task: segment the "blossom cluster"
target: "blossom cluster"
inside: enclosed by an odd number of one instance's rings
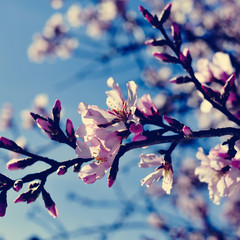
[[[170,109],[163,114],[148,93],[137,98],[138,86],[134,81],[130,81],[126,84],[128,95],[126,99],[118,83],[112,78],[107,79],[107,84],[110,90],[106,92],[107,97],[106,102],[108,109],[103,109],[95,105],[89,105],[83,102],[79,103],[78,112],[81,116],[81,125],[74,129],[72,121],[68,118],[65,124],[66,129],[62,130],[61,119],[62,106],[60,100],[56,100],[51,113],[45,110],[48,100],[43,94],[35,100],[33,110],[27,119],[23,114],[26,129],[36,125],[53,141],[67,145],[73,149],[76,154],[76,158],[60,162],[30,152],[16,141],[0,136],[0,147],[12,152],[17,155],[7,163],[7,169],[13,171],[26,168],[40,161],[50,165],[44,171],[27,175],[18,179],[12,179],[0,173],[0,216],[5,216],[7,205],[7,192],[11,189],[17,192],[21,191],[25,183],[29,183],[27,190],[19,195],[13,202],[34,202],[41,194],[46,208],[51,216],[57,217],[58,213],[55,203],[45,188],[45,184],[49,175],[55,173],[60,176],[64,175],[69,167],[73,167],[73,171],[78,173],[78,177],[86,184],[91,184],[101,179],[108,173],[108,186],[112,187],[117,178],[120,158],[128,151],[166,143],[170,146],[166,149],[161,149],[156,153],[142,153],[138,164],[140,168],[154,168],[152,172],[141,180],[141,185],[146,186],[148,191],[154,193],[156,182],[161,181],[160,187],[161,191],[169,195],[173,187],[175,170],[173,152],[180,142],[193,141],[198,138],[204,138],[230,136],[225,142],[211,149],[207,156],[201,147],[195,157],[201,161],[200,166],[194,166],[195,171],[194,182],[202,182],[207,184],[210,198],[215,204],[219,204],[222,197],[236,198],[240,187],[240,151],[239,147],[240,131],[240,120],[238,82],[238,77],[228,55],[219,51],[214,55],[212,61],[201,59],[197,62],[195,72],[191,51],[187,48],[183,48],[180,28],[176,22],[171,21],[172,4],[168,3],[159,16],[151,13],[143,7],[139,7],[140,11],[150,25],[162,34],[162,39],[152,39],[145,42],[148,46],[158,49],[152,53],[156,60],[181,66],[187,75],[174,77],[169,81],[173,89],[177,86],[191,84],[190,90],[192,97],[196,98],[201,110],[207,112],[217,111],[226,121],[229,125],[219,128],[213,128],[210,123],[207,130],[194,131],[187,125],[170,114]],[[66,57],[77,47],[77,43],[68,33],[68,27],[65,23],[62,15],[58,14],[51,18],[44,29],[42,34],[38,36],[29,50],[30,57],[37,61],[43,60],[46,55],[54,55]],[[97,35],[110,28],[116,16],[124,12],[126,1],[106,1],[101,1],[97,9],[88,8],[82,9],[80,5],[71,7],[68,15],[68,20],[72,27],[79,27],[84,21],[88,22],[87,28],[98,28],[93,32]],[[188,188],[193,188],[193,183],[189,181],[187,170],[188,165],[184,170],[186,176],[180,176],[176,184],[178,188],[176,192],[177,197],[176,204],[185,209],[197,218],[206,216],[207,208],[203,199],[198,195],[192,196]],[[10,128],[12,124],[12,111],[9,105],[2,111],[3,127]],[[170,20],[171,38],[163,25]],[[164,227],[163,220],[157,217],[158,227]],[[57,7],[61,6],[62,1],[51,1]],[[166,100],[162,109],[166,111]],[[27,157],[19,159],[19,154]],[[179,191],[185,192],[184,198]],[[191,198],[191,204],[185,204]],[[215,123],[214,127],[221,126]]]

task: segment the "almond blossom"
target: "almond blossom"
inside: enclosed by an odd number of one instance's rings
[[[77,141],[76,153],[79,157],[86,158],[92,158],[96,160],[92,163],[83,167],[82,168],[79,173],[79,177],[86,183],[92,183],[103,177],[109,168],[110,168],[124,138],[131,134],[131,129],[134,134],[136,140],[141,140],[146,139],[142,135],[143,128],[142,125],[138,124],[138,120],[134,114],[136,108],[137,96],[137,90],[138,86],[132,80],[127,84],[128,92],[128,100],[125,100],[119,85],[114,82],[113,78],[109,78],[107,82],[108,86],[113,89],[106,92],[107,96],[106,103],[109,108],[107,111],[102,109],[95,105],[88,105],[80,102],[78,110],[82,117],[83,124],[77,129],[76,136],[85,142]],[[136,130],[136,125],[138,129]]]
[[[230,197],[234,195],[234,192],[238,192],[240,188],[240,172],[239,163],[240,159],[239,152],[237,154],[231,161],[230,158],[223,146],[218,145],[210,151],[209,155],[205,155],[202,148],[200,148],[196,156],[201,161],[201,165],[195,169],[195,174],[198,175],[200,181],[208,184],[209,195],[211,200],[216,204],[220,204],[220,198],[223,197],[228,196]]]
[[[114,132],[123,133],[124,131],[128,131],[128,125],[133,122],[139,123],[137,119],[134,114],[136,108],[137,94],[137,86],[135,82],[131,81],[127,84],[128,92],[128,100],[125,100],[119,85],[114,82],[113,78],[109,78],[107,82],[108,86],[112,88],[112,90],[106,92],[107,96],[106,103],[110,109],[106,111],[102,109],[95,105],[88,105],[81,102],[79,105],[78,111],[81,115],[83,124],[77,129],[76,135],[81,138],[86,142],[90,142],[92,138],[96,136],[98,138],[105,141],[106,144],[108,139],[109,140],[112,133]]]
[[[112,148],[108,148],[103,145],[102,141],[96,138],[92,138],[90,145],[84,142],[77,141],[77,144],[76,153],[78,157],[85,158],[91,158],[96,159],[91,163],[82,167],[79,173],[79,178],[83,180],[86,184],[90,184],[95,182],[95,181],[104,177],[107,171],[111,166],[120,146],[121,138],[119,137],[114,139],[119,139],[119,142],[115,141],[113,142],[115,143],[112,147],[109,145],[107,146]]]
[[[171,163],[169,163],[165,161],[163,156],[159,157],[157,155],[153,154],[140,154],[141,160],[139,164],[139,167],[146,168],[156,166],[158,166],[155,171],[148,175],[140,181],[143,186],[145,184],[149,189],[154,181],[160,181],[158,180],[162,178],[162,189],[168,194],[170,194],[172,188],[173,178],[173,171]]]

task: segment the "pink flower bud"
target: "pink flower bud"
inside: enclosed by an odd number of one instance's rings
[[[74,129],[72,121],[69,119],[67,119],[66,126],[66,133],[68,137],[68,138],[70,141],[71,142],[75,141],[76,142],[75,132]]]
[[[169,17],[171,12],[171,10],[172,4],[170,3],[166,5],[161,14],[160,21],[162,25]]]
[[[108,179],[108,186],[109,188],[112,187],[112,186],[114,183],[116,179],[119,168],[119,157],[115,157],[115,158],[110,169]]]
[[[109,179],[108,177],[108,186],[109,188],[112,187],[113,183],[114,185],[115,180],[115,178],[114,180],[111,176]]]
[[[181,37],[180,30],[178,24],[174,23],[172,23],[171,30],[172,30],[172,34],[175,45],[178,49],[180,49],[181,43],[182,42]]]
[[[133,125],[132,123],[129,129],[130,131],[131,132],[135,134],[139,134],[143,132],[143,126],[140,124],[133,123]]]
[[[202,90],[204,91],[207,96],[217,101],[218,102],[220,102],[220,93],[216,91],[215,91],[208,87],[204,85],[201,85]]]
[[[52,110],[54,121],[55,123],[59,123],[60,117],[61,108],[61,104],[60,100],[57,99]]]
[[[5,216],[7,205],[7,196],[6,191],[1,191],[0,194],[0,217],[1,217]]]
[[[143,7],[141,6],[139,6],[139,9],[148,22],[152,25],[155,26],[158,24],[158,20],[156,16],[152,16],[152,14],[147,10]]]
[[[167,41],[163,39],[160,40],[152,39],[150,40],[145,41],[145,45],[156,46],[163,46],[167,45]]]
[[[181,131],[184,126],[182,123],[175,119],[165,115],[163,115],[163,119],[167,122],[168,122],[168,124],[174,128],[179,131]]]
[[[153,55],[155,57],[159,60],[160,60],[164,62],[173,63],[179,63],[179,60],[177,58],[170,55],[164,53],[160,53],[154,52]]]
[[[231,75],[227,80],[224,86],[222,87],[221,92],[221,98],[225,100],[227,100],[230,94],[230,91],[233,85],[236,78],[236,74],[235,73]]]
[[[12,151],[18,152],[22,150],[15,142],[4,137],[0,137],[0,148],[4,148]]]
[[[64,165],[63,165],[59,167],[57,171],[57,175],[64,175],[67,171],[67,167]]]
[[[184,126],[182,130],[184,135],[187,137],[191,137],[193,135],[192,131],[188,126]]]
[[[27,202],[27,204],[28,204],[35,201],[39,195],[40,194],[40,190],[37,186],[37,188],[33,188],[32,190],[32,188],[25,192],[19,195],[14,201],[14,203],[23,202]]]
[[[73,172],[78,173],[79,173],[81,169],[82,163],[78,163],[74,164],[73,168]]]
[[[191,57],[189,49],[186,48],[182,51],[184,52],[180,52],[179,57],[182,63],[185,67],[190,67],[192,62],[192,57]]]
[[[36,121],[39,128],[43,129],[45,132],[51,132],[52,130],[52,124],[50,124],[47,120],[39,118],[36,120]]]
[[[13,188],[16,192],[20,191],[23,185],[23,183],[22,179],[18,179],[20,180],[16,180],[14,183]]]
[[[180,84],[187,83],[192,81],[192,79],[187,76],[179,76],[181,77],[177,77],[170,80],[170,83]]]
[[[142,141],[147,139],[147,137],[140,134],[136,134],[136,136],[135,134],[132,140],[132,142]]]
[[[54,218],[56,218],[58,215],[58,209],[57,209],[55,204],[50,195],[44,188],[42,191],[42,197],[45,204],[45,206],[48,210],[49,214]]]
[[[6,169],[13,171],[21,169],[23,169],[28,166],[30,166],[36,162],[36,160],[31,158],[27,158],[23,159],[13,159],[8,162],[6,167],[8,168]]]

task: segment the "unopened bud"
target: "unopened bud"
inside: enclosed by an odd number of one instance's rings
[[[159,60],[164,61],[162,62],[175,63],[180,63],[178,59],[175,57],[168,54],[162,53],[160,53],[154,52],[153,55],[155,57]]]
[[[231,75],[227,80],[224,86],[222,87],[221,92],[221,98],[225,100],[225,102],[228,98],[230,93],[230,91],[233,85],[236,78],[236,74],[235,73]]]
[[[48,210],[49,214],[54,218],[56,218],[58,215],[58,209],[57,209],[55,204],[50,195],[44,188],[42,191],[42,197],[45,204],[45,206]]]
[[[170,2],[169,5],[168,3],[162,11],[160,19],[160,23],[162,24],[169,18],[171,11],[172,4]]]
[[[207,96],[213,99],[218,102],[220,102],[220,93],[215,91],[208,87],[204,85],[201,85],[202,90],[204,91]]]
[[[64,175],[67,171],[67,167],[64,165],[63,165],[59,167],[57,171],[57,175]]]
[[[1,217],[5,216],[7,205],[7,196],[6,191],[1,191],[0,194],[0,217]]]
[[[30,166],[36,162],[36,160],[32,158],[27,158],[23,159],[13,159],[8,162],[6,167],[8,168],[6,169],[13,171],[21,169],[25,169],[23,168]]]
[[[184,126],[182,130],[182,131],[186,138],[188,138],[192,136],[193,135],[192,131],[188,126]]]
[[[78,163],[74,164],[73,168],[73,172],[78,173],[79,173],[81,169],[82,163]]]
[[[184,52],[180,52],[179,57],[181,61],[185,68],[186,67],[190,67],[192,62],[192,57],[191,57],[189,49],[186,48],[182,51]]]
[[[16,152],[20,152],[22,150],[21,147],[18,146],[15,142],[4,137],[0,137],[0,148],[2,148],[10,150]]]
[[[182,43],[180,31],[178,24],[174,23],[172,23],[172,27],[171,25],[173,40],[174,42],[176,47],[179,49],[180,49],[181,43]]]
[[[145,45],[156,46],[164,46],[168,44],[166,40],[162,39],[158,40],[154,39],[149,40],[145,41]]]
[[[14,183],[13,188],[16,192],[20,191],[23,185],[23,183],[22,179],[18,179],[20,180],[16,180]]]
[[[182,123],[175,119],[165,115],[163,115],[163,119],[167,122],[168,122],[168,124],[174,128],[179,131],[181,131],[184,126]]]
[[[54,122],[58,124],[60,119],[61,105],[61,104],[60,100],[57,99],[52,110]]]
[[[40,188],[38,187],[34,188],[31,188],[27,191],[19,195],[14,201],[14,203],[23,202],[27,202],[27,204],[28,204],[35,201],[39,195],[40,193]]]
[[[152,14],[147,10],[143,7],[141,6],[139,6],[139,9],[143,15],[150,24],[154,26],[158,25],[158,21],[159,22],[156,16],[152,16]]]
[[[177,77],[170,80],[170,83],[181,84],[185,83],[192,82],[192,79],[187,76],[179,76],[181,77]]]
[[[66,126],[66,133],[70,142],[76,142],[75,132],[74,129],[72,121],[69,119],[67,119]]]
[[[135,134],[139,134],[143,132],[144,129],[142,125],[140,124],[132,123],[129,129],[130,131],[131,132]]]
[[[115,156],[115,158],[109,172],[108,181],[108,186],[109,188],[112,187],[112,186],[114,183],[116,179],[119,168],[118,169],[119,162],[119,158],[116,158]]]

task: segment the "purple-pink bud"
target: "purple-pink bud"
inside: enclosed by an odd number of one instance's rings
[[[76,141],[75,133],[72,121],[69,119],[67,119],[66,126],[66,133],[70,142],[75,141]]]
[[[16,170],[23,169],[28,166],[30,166],[36,162],[36,160],[32,158],[26,158],[24,159],[13,159],[8,162],[6,166],[8,170],[14,171]]]
[[[78,163],[74,164],[73,168],[73,172],[78,173],[79,173],[81,169],[82,163]]]
[[[145,45],[154,46],[163,46],[167,45],[167,41],[163,39],[158,40],[154,39],[149,40],[145,41]]]
[[[113,183],[114,185],[115,180],[115,178],[114,180],[111,176],[108,180],[108,186],[109,188],[112,187]]]
[[[182,63],[185,67],[190,67],[192,61],[192,57],[191,57],[189,49],[184,48],[186,49],[182,50],[184,51],[179,53],[179,57]]]
[[[229,93],[233,85],[236,78],[236,74],[234,72],[227,80],[224,86],[222,87],[221,94],[222,95],[226,94],[229,95]]]
[[[170,2],[169,5],[168,3],[162,11],[162,13],[160,19],[161,24],[162,24],[169,18],[171,11],[172,4]]]
[[[175,45],[178,49],[180,49],[181,43],[182,42],[181,37],[180,30],[178,24],[174,23],[173,22],[171,27],[172,31],[172,34]]]
[[[1,191],[0,194],[0,217],[1,217],[5,216],[7,205],[7,196],[6,191]]]
[[[184,126],[182,130],[184,135],[187,137],[191,137],[193,135],[192,131],[188,126]]]
[[[176,130],[181,131],[184,126],[182,123],[175,119],[165,115],[163,115],[163,119],[171,126],[176,129]]]
[[[27,202],[27,204],[28,204],[35,201],[39,195],[40,194],[40,190],[37,186],[37,188],[32,188],[34,189],[31,188],[27,191],[19,195],[14,201],[14,203],[23,202]]]
[[[63,165],[59,167],[57,171],[57,175],[64,175],[67,171],[67,167],[64,165]]]
[[[201,85],[201,87],[205,94],[209,97],[219,102],[220,102],[220,93],[215,91],[208,87],[204,85]]]
[[[50,195],[44,188],[42,191],[42,197],[45,204],[45,206],[48,210],[49,214],[54,218],[56,218],[58,215],[58,209],[57,209],[55,204]]]
[[[16,180],[14,183],[13,188],[16,192],[20,191],[23,185],[23,183],[22,179],[18,179],[20,180]]]
[[[179,76],[181,77],[177,77],[170,80],[170,83],[180,84],[187,83],[192,81],[192,79],[187,76]]]
[[[51,124],[46,120],[40,118],[39,117],[36,121],[39,128],[43,129],[45,132],[51,132],[52,128],[52,124]]]
[[[21,150],[21,149],[15,142],[4,137],[0,137],[0,148],[3,148],[17,152]]]
[[[174,124],[176,120],[168,116],[164,115],[163,114],[163,119],[168,123],[171,125],[173,125]]]
[[[179,60],[177,58],[170,55],[164,53],[160,53],[154,52],[153,55],[155,57],[159,60],[160,60],[164,62],[173,63],[179,63]]]
[[[61,108],[61,104],[60,100],[57,99],[52,110],[54,121],[54,122],[59,123],[60,117]]]
[[[158,24],[158,20],[156,16],[152,16],[152,14],[147,10],[143,7],[141,6],[139,6],[139,9],[148,22],[152,25],[155,26]]]
[[[130,131],[131,132],[135,134],[141,134],[143,131],[144,130],[142,125],[140,124],[132,123],[129,129]]]

